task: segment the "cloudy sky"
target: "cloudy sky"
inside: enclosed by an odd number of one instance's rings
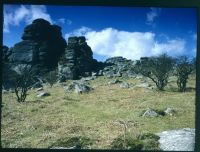
[[[87,42],[94,52],[94,57],[98,60],[103,61],[109,57],[118,56],[122,56],[131,59],[139,59],[140,57],[158,55],[162,53],[166,53],[172,56],[183,55],[187,55],[191,57],[196,55],[197,21],[197,10],[194,8],[156,8],[144,7],[146,8],[138,7],[102,7],[94,6],[96,7],[76,6],[56,6],[34,5],[4,5],[4,18],[3,41],[4,45],[11,47],[16,43],[21,41],[21,37],[24,27],[32,22],[35,18],[43,18],[47,20],[52,24],[56,24],[62,27],[62,33],[67,42],[68,36],[78,36],[83,35],[87,38]]]

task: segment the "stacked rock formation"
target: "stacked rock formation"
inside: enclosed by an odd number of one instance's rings
[[[43,19],[36,19],[29,25],[25,27],[24,32],[22,36],[22,41],[14,45],[12,49],[12,54],[10,58],[12,60],[10,60],[12,64],[24,64],[37,65],[39,66],[41,70],[54,68],[57,66],[58,61],[66,46],[66,41],[62,38],[61,27],[60,27],[56,25],[52,25],[47,21]]]
[[[63,55],[60,60],[58,65],[59,77],[59,81],[64,81],[68,79],[77,79],[82,76],[87,76],[91,75],[91,72],[96,70],[98,67],[98,62],[94,59],[93,58],[93,53],[91,49],[87,44],[85,37],[81,36],[82,37],[69,37],[68,40],[68,44]]]

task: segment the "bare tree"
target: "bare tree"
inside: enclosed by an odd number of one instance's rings
[[[189,76],[192,72],[194,69],[194,65],[191,60],[190,62],[187,56],[181,56],[177,58],[176,65],[175,74],[177,77],[177,84],[180,92],[185,92],[186,90],[187,81],[189,77]]]
[[[173,68],[174,63],[174,59],[170,57],[166,54],[161,54],[160,56],[156,57],[152,57],[150,58],[145,62],[140,65],[140,70],[141,74],[142,74],[147,77],[151,79],[156,85],[159,90],[164,90],[164,88],[167,84],[168,82],[168,78],[170,73]]]
[[[18,66],[17,66],[16,70],[17,74],[16,76],[12,78],[12,81],[14,85],[14,90],[17,97],[17,101],[20,102],[24,102],[26,99],[28,90],[29,90],[34,81],[34,72],[33,67],[32,67],[28,65],[20,65]]]

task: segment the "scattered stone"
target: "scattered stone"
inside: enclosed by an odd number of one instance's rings
[[[39,97],[50,96],[50,93],[45,92],[42,92],[36,96]]]
[[[174,130],[166,131],[156,134],[160,137],[159,141],[161,150],[166,151],[194,151],[195,143],[195,129],[189,128],[182,128],[184,129],[180,129]]]
[[[117,79],[113,79],[112,81],[108,82],[109,85],[114,84],[116,84],[122,82]]]
[[[99,74],[96,72],[92,72],[92,76],[97,76]]]
[[[74,91],[75,87],[75,85],[78,83],[76,82],[72,82],[72,83],[68,85],[63,87],[65,91],[69,92]]]
[[[120,88],[129,88],[129,84],[125,82],[120,84]]]
[[[140,83],[142,84],[135,85],[134,88],[140,88],[153,89],[153,86],[149,85],[151,84],[145,83]]]
[[[93,80],[97,77],[95,76],[91,76],[93,77],[85,77],[81,78],[81,81],[88,81]]]
[[[134,87],[139,87],[146,88],[150,87],[150,85],[146,83],[142,83],[137,85]]]
[[[156,117],[160,115],[154,110],[149,108],[143,113],[142,117]]]
[[[38,81],[39,82],[37,82],[34,84],[32,86],[33,89],[40,88],[44,87],[43,86],[42,83]]]
[[[42,91],[43,89],[43,87],[39,87],[41,88],[36,89],[36,91]]]
[[[76,146],[72,146],[74,147],[55,147],[49,149],[76,149]]]
[[[8,93],[8,91],[3,89],[2,92],[2,94],[4,94]]]
[[[68,85],[63,87],[65,91],[69,92],[73,92],[74,90],[74,92],[80,94],[78,93],[82,94],[80,93],[85,93],[91,91],[92,89],[88,84],[81,81],[79,82],[72,82],[72,83]]]
[[[103,71],[101,70],[99,70],[98,73],[99,76],[103,76]]]
[[[174,115],[177,111],[173,108],[168,108],[163,112],[167,115]]]
[[[75,87],[75,91],[74,89],[75,93],[76,93],[80,94],[85,93],[90,91],[92,89],[90,87],[84,84],[76,84]]]
[[[142,79],[144,77],[142,75],[138,75],[134,78],[138,79]]]

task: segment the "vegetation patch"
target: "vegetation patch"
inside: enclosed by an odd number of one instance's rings
[[[123,135],[121,135],[114,139],[112,143],[111,144],[111,149],[122,149],[139,150],[160,150],[159,145],[159,141],[158,143],[159,138],[160,137],[153,134],[149,133],[146,134],[143,134],[136,137],[129,135],[131,134],[126,135],[126,137],[125,139]]]
[[[58,139],[51,147],[66,147],[68,148],[73,147],[75,149],[84,149],[89,148],[90,145],[92,145],[92,140],[89,138],[81,136],[77,136],[77,137],[68,138],[70,137]]]

